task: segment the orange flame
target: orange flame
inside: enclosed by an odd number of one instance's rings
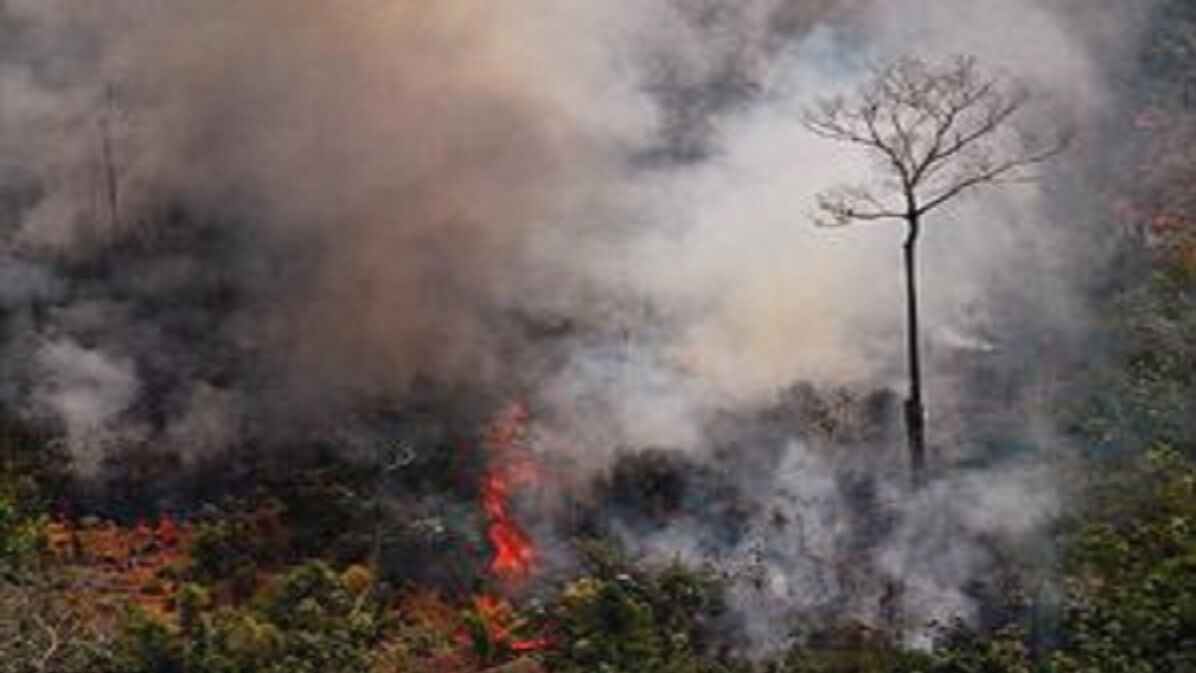
[[[483,509],[487,517],[487,536],[492,547],[491,572],[497,577],[509,583],[525,579],[531,572],[537,556],[532,538],[520,525],[510,508],[510,499],[516,487],[534,481],[535,471],[522,442],[529,416],[525,407],[520,402],[512,402],[494,418],[486,432],[485,446],[489,455],[489,463],[481,484]]]
[[[486,532],[493,554],[489,564],[490,572],[508,587],[526,579],[532,572],[536,559],[536,550],[531,536],[522,528],[511,509],[510,500],[515,490],[536,480],[537,473],[523,440],[530,414],[522,403],[514,401],[497,414],[487,427],[484,440],[488,461],[481,485],[482,507],[487,519]],[[546,638],[514,638],[516,617],[509,604],[491,595],[483,594],[474,598],[474,606],[484,626],[487,639],[493,643],[500,643],[512,653],[522,653],[546,649],[552,645]]]

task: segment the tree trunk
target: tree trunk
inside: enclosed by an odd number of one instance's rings
[[[907,343],[909,378],[909,393],[905,403],[905,417],[912,479],[915,487],[921,487],[925,480],[925,417],[922,396],[919,338],[916,263],[916,246],[920,231],[919,214],[912,213],[907,216],[908,233],[904,246],[904,257],[907,295]]]
[[[105,96],[105,107],[100,118],[101,148],[109,224],[110,229],[108,233],[109,239],[113,239],[117,236],[120,225],[120,186],[112,135],[112,117],[115,113],[115,97],[111,84],[106,87]]]

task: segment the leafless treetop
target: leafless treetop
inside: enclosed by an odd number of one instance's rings
[[[818,136],[863,146],[881,160],[889,177],[874,187],[859,186],[839,188],[820,197],[819,206],[828,219],[819,222],[827,226],[888,218],[914,219],[978,185],[1029,179],[1029,168],[1060,152],[1069,140],[1064,132],[1042,142],[1020,137],[1011,123],[1029,99],[1025,90],[982,75],[973,57],[959,57],[939,66],[908,57],[876,70],[873,77],[852,96],[840,96],[823,101],[803,115],[803,124]]]

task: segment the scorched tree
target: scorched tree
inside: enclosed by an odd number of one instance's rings
[[[825,138],[855,145],[879,161],[883,178],[870,185],[841,187],[819,196],[820,224],[830,226],[886,220],[905,221],[906,235],[903,248],[906,293],[909,390],[904,409],[912,476],[916,486],[925,479],[925,420],[919,347],[916,251],[926,214],[980,186],[1031,179],[1031,168],[1058,153],[1067,145],[1068,135],[1059,129],[1046,137],[1028,134],[1015,122],[1030,98],[1026,90],[983,74],[972,57],[958,57],[940,64],[907,57],[873,70],[870,78],[853,94],[825,99],[802,115],[805,128]]]

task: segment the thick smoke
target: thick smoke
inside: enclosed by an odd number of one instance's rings
[[[1027,549],[1061,505],[1050,484],[1060,442],[1044,414],[1084,321],[1078,293],[1098,238],[1068,199],[1083,193],[1078,150],[1041,182],[964,201],[930,221],[924,257],[930,411],[938,464],[983,463],[985,469],[951,469],[921,494],[906,492],[899,443],[890,433],[843,442],[816,438],[799,412],[766,431],[712,431],[726,413],[755,419],[755,409],[788,409],[782,392],[799,382],[868,394],[901,386],[898,228],[879,225],[827,232],[809,226],[813,197],[820,189],[873,176],[868,158],[803,133],[796,113],[820,96],[851,88],[873,63],[908,54],[934,59],[964,53],[1035,92],[1042,116],[1073,118],[1082,134],[1113,106],[1107,73],[1129,49],[1146,3],[984,0],[946,3],[929,0],[639,0],[635,2],[438,0],[204,0],[0,0],[0,278],[5,324],[2,391],[9,405],[56,428],[82,470],[96,470],[112,449],[135,443],[197,461],[245,444],[328,436],[357,405],[430,385],[528,397],[539,413],[543,451],[596,471],[621,450],[658,444],[718,464],[751,502],[733,540],[708,539],[702,513],[628,541],[640,553],[720,562],[765,577],[741,596],[757,643],[776,643],[791,608],[836,610],[875,623],[886,602],[899,602],[910,634],[931,618],[975,610],[965,588],[994,563],[993,541]],[[800,534],[771,527],[779,520],[803,522]]]
[[[532,15],[482,3],[294,2],[236,1],[213,3],[9,2],[6,27],[24,47],[5,63],[5,142],[14,146],[19,215],[7,223],[12,254],[68,288],[39,318],[42,335],[81,340],[76,352],[92,359],[130,360],[141,377],[160,374],[166,391],[143,385],[145,392],[172,397],[153,426],[196,416],[206,386],[266,389],[277,414],[301,417],[317,411],[333,415],[358,398],[401,390],[417,375],[448,383],[488,384],[510,375],[502,366],[519,335],[508,316],[568,269],[562,241],[603,214],[601,203],[648,110],[620,101],[619,83],[591,53],[592,43],[559,31],[602,31],[614,18],[576,7],[544,8]],[[96,403],[119,412],[120,403]]]

